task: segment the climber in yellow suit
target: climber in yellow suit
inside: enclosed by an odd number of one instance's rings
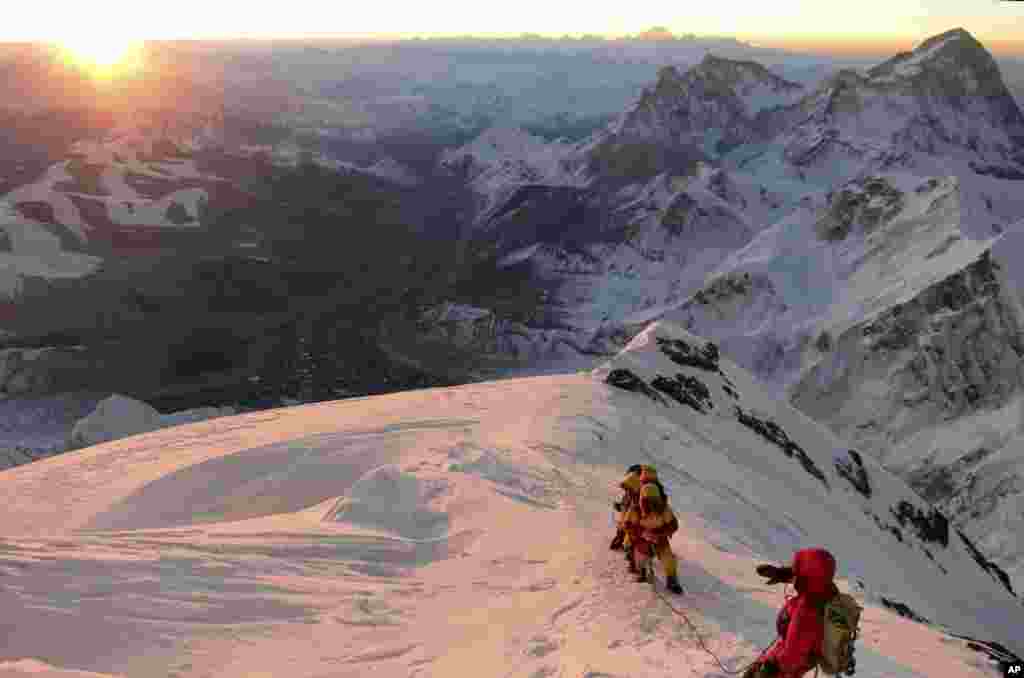
[[[617,531],[610,548],[614,550],[624,549],[626,559],[630,564],[630,571],[635,572],[636,570],[629,536],[625,529],[626,517],[631,509],[636,506],[639,499],[639,492],[642,484],[640,479],[643,465],[637,464],[629,467],[626,475],[619,486],[624,492],[622,499],[614,504],[614,508],[620,515],[617,524]]]
[[[646,561],[655,555],[660,559],[664,567],[666,576],[666,587],[672,592],[680,595],[683,591],[678,581],[677,572],[678,563],[669,543],[670,538],[678,529],[678,521],[668,504],[667,497],[653,467],[644,466],[641,474],[640,481],[639,500],[624,517],[624,527],[632,545],[637,572],[636,582],[646,582]]]

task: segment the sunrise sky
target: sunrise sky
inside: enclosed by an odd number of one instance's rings
[[[909,48],[928,36],[956,27],[966,28],[994,52],[1024,56],[1024,3],[995,0],[860,0],[849,2],[810,0],[737,0],[722,2],[687,2],[600,0],[521,0],[486,3],[469,0],[378,0],[374,2],[338,2],[334,0],[290,0],[286,4],[231,0],[179,0],[162,6],[165,10],[155,15],[148,4],[132,0],[93,0],[73,3],[63,0],[58,8],[48,2],[19,2],[5,8],[0,40],[85,40],[98,42],[134,39],[189,39],[249,37],[310,37],[378,34],[412,36],[471,34],[505,36],[527,31],[549,35],[595,33],[609,35],[633,34],[658,24],[675,32],[733,36],[759,44],[804,49],[882,53]]]

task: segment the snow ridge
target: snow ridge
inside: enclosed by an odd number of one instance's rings
[[[6,670],[92,671],[92,675],[221,675],[362,673],[370,661],[377,676],[454,675],[471,663],[515,676],[703,674],[719,670],[693,637],[646,587],[629,582],[621,556],[608,550],[610,505],[625,467],[638,461],[656,464],[682,526],[674,538],[689,618],[728,667],[744,665],[774,638],[779,595],[754,574],[757,562],[787,560],[795,548],[820,544],[835,552],[840,566],[838,585],[865,605],[857,673],[868,678],[944,675],[991,678],[995,669],[963,637],[1022,654],[1019,602],[944,520],[902,482],[760,387],[754,378],[702,339],[663,322],[650,327],[608,364],[590,374],[536,377],[301,406],[205,421],[109,442],[4,472],[3,604],[20,621],[5,634]],[[52,643],[45,630],[59,627],[66,642]]]

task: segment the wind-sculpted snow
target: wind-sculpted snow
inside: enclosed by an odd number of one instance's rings
[[[906,486],[865,458],[873,492],[870,500],[855,492],[830,467],[840,441],[762,390],[747,373],[681,329],[663,323],[644,333],[608,365],[590,374],[519,379],[324,403],[216,419],[113,441],[3,472],[0,606],[19,623],[5,627],[2,654],[16,663],[30,657],[49,666],[112,675],[360,675],[369,669],[379,676],[456,675],[470,665],[511,675],[704,675],[718,671],[691,631],[645,587],[630,582],[620,555],[607,551],[609,513],[623,469],[637,462],[655,463],[681,523],[674,540],[686,595],[681,601],[704,642],[732,668],[750,661],[774,636],[778,598],[753,571],[759,561],[786,561],[796,547],[822,543],[839,558],[841,587],[863,600],[865,632],[857,650],[859,676],[955,675],[982,678],[993,674],[982,658],[951,632],[1020,654],[1019,605],[957,539],[925,556],[917,532],[908,527],[902,542],[870,519],[904,503],[928,511]],[[647,385],[659,375],[687,385],[703,413]],[[797,445],[828,479],[829,487],[778,451],[778,439]],[[734,400],[764,425],[771,442],[736,420]],[[914,622],[887,610],[882,597],[905,605],[932,625]],[[702,367],[677,363],[683,345],[709,362]],[[655,394],[653,398],[602,383],[615,370],[624,370],[611,381]]]

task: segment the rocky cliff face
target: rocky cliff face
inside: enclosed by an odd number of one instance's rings
[[[986,252],[972,263],[908,299],[854,325],[832,339],[821,360],[808,369],[790,393],[793,404],[810,415],[833,426],[841,435],[882,458],[913,435],[937,421],[951,420],[979,410],[1002,407],[1024,387],[1024,337],[1021,333],[1021,317],[997,279],[997,266]]]

